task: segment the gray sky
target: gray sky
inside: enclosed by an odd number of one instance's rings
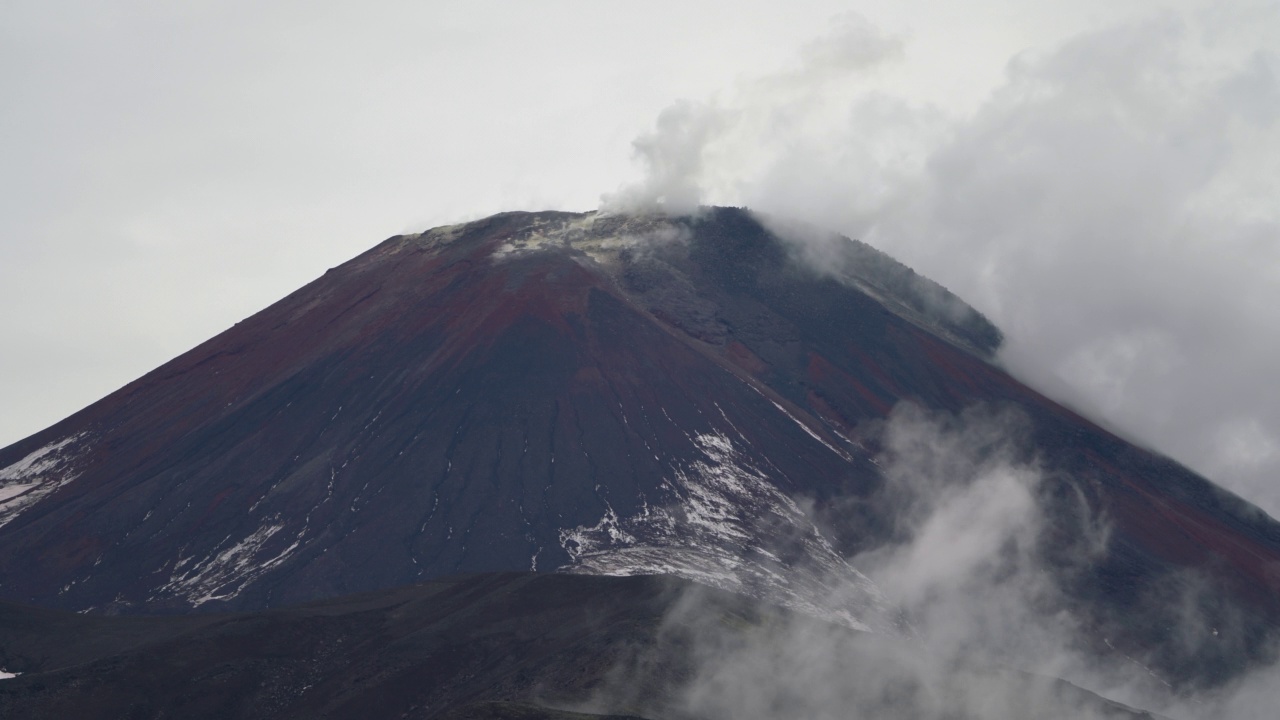
[[[1280,231],[1280,84],[1280,11],[1275,3],[1119,2],[743,2],[288,2],[88,3],[15,1],[0,9],[0,307],[0,446],[28,435],[102,396],[392,234],[512,209],[594,209],[604,194],[741,204],[795,216],[870,241],[965,297],[1003,327],[1010,338],[1004,360],[1018,374],[1280,513]]]

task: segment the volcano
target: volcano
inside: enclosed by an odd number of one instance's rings
[[[761,219],[740,208],[707,208],[692,216],[513,213],[390,239],[82,411],[0,452],[0,597],[12,601],[95,614],[254,611],[465,574],[511,572],[674,576],[780,605],[860,630],[910,632],[888,597],[846,559],[890,541],[895,525],[877,502],[886,485],[873,428],[903,402],[954,414],[978,404],[1015,407],[1027,418],[1036,449],[1055,470],[1042,497],[1060,548],[1076,542],[1081,516],[1104,517],[1111,527],[1105,551],[1061,578],[1114,648],[1163,656],[1168,677],[1227,678],[1265,655],[1280,616],[1280,526],[1254,507],[1168,459],[1130,443],[1018,382],[997,364],[1000,330],[948,291],[861,242]],[[1203,632],[1235,622],[1233,638],[1189,654],[1163,633],[1170,612],[1148,602],[1161,584],[1190,571],[1219,587]]]

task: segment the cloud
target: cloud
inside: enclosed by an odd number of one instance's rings
[[[1280,166],[1256,167],[1253,154],[1280,151],[1280,130],[1272,110],[1258,107],[1267,93],[1235,91],[1241,84],[1274,89],[1276,81],[1258,68],[1276,62],[1260,54],[1220,67],[1196,52],[1194,27],[1169,17],[1081,37],[1043,58],[1012,63],[1008,82],[974,117],[958,122],[950,139],[935,148],[922,175],[869,219],[864,232],[869,241],[908,258],[982,309],[1005,330],[1008,340],[1003,358],[1015,373],[1094,413],[1280,514],[1280,493],[1273,485],[1280,463],[1265,450],[1280,434],[1280,393],[1269,368],[1280,366],[1280,339],[1272,310],[1280,300],[1280,214],[1260,207],[1255,198],[1280,175]]]
[[[696,136],[700,162],[682,183],[680,196],[797,218],[871,243],[957,293],[1000,326],[1007,339],[1001,359],[1018,377],[1172,456],[1280,517],[1280,383],[1274,382],[1280,354],[1275,308],[1280,306],[1280,212],[1273,200],[1280,188],[1280,55],[1280,9],[1261,6],[1157,15],[1080,34],[1055,47],[1030,49],[1009,58],[1003,82],[973,112],[961,113],[909,96],[876,74],[910,60],[910,48],[859,20],[803,48],[796,67],[741,84],[716,101],[715,114],[735,119]],[[652,138],[652,146],[679,147]]]
[[[1107,705],[1085,691],[1049,680],[1049,676],[1082,675],[1086,658],[1071,652],[1076,624],[1071,613],[1046,614],[1040,610],[1054,590],[1035,552],[1044,523],[1036,498],[1045,474],[1025,443],[1025,421],[1016,412],[977,407],[954,417],[903,402],[882,425],[865,431],[882,450],[877,458],[887,479],[877,501],[897,521],[892,542],[852,559],[874,578],[909,621],[911,630],[901,637],[855,633],[801,616],[735,608],[713,592],[696,587],[684,593],[664,620],[656,647],[622,661],[605,686],[582,709],[603,713],[627,707],[660,715],[714,718],[975,717],[1104,717]],[[674,693],[659,707],[648,706],[633,692],[661,667],[679,667]]]
[[[656,208],[672,214],[687,214],[697,210],[702,201],[700,180],[708,143],[725,131],[732,123],[731,116],[712,105],[681,101],[663,110],[658,117],[655,130],[633,140],[634,156],[645,168],[644,180],[602,200],[602,209],[619,212]]]
[[[953,416],[901,402],[884,423],[863,433],[876,447],[886,481],[878,499],[897,521],[892,541],[850,559],[877,582],[911,625],[903,636],[855,632],[800,615],[779,613],[696,587],[684,592],[663,620],[656,644],[624,658],[596,694],[577,709],[706,718],[853,717],[979,718],[994,719],[1032,717],[1091,718],[1141,717],[1134,706],[1186,720],[1226,717],[1245,719],[1273,717],[1277,701],[1277,667],[1264,667],[1214,687],[1181,682],[1176,693],[1158,669],[1173,656],[1204,656],[1205,645],[1242,630],[1218,605],[1217,589],[1192,572],[1175,572],[1149,586],[1135,602],[1148,607],[1169,643],[1144,655],[1105,635],[1111,629],[1064,588],[1062,578],[1096,560],[1110,537],[1105,517],[1083,517],[1065,559],[1057,542],[1044,498],[1053,486],[1071,482],[1042,464],[1029,442],[1028,421],[1017,410],[977,406]],[[1127,609],[1127,622],[1148,610]]]
[[[805,132],[822,97],[851,73],[864,73],[902,57],[902,39],[883,34],[862,16],[850,12],[832,19],[828,32],[802,46],[796,67],[744,81],[734,94],[724,102],[716,98],[707,101],[677,100],[659,114],[653,130],[637,137],[632,144],[634,158],[643,168],[643,178],[602,197],[601,209],[608,211],[658,210],[673,214],[687,214],[706,201],[704,189],[729,182],[745,169],[738,164],[755,160],[740,151],[741,145],[765,135]]]
[[[910,623],[925,654],[944,683],[964,684],[956,676],[999,669],[1064,679],[1107,695],[1150,701],[1151,677],[1123,656],[1103,652],[1084,638],[1094,613],[1069,591],[1063,581],[1095,563],[1108,546],[1109,523],[1082,503],[1075,518],[1058,513],[1050,520],[1051,493],[1074,485],[1071,480],[1042,465],[1030,440],[1029,421],[1015,408],[972,407],[957,415],[927,410],[906,401],[897,405],[882,428],[869,428],[886,481],[877,503],[898,522],[895,540],[852,557],[851,562],[872,577]],[[1085,715],[1098,711],[1087,696],[1077,698]],[[1069,523],[1070,543],[1058,543],[1064,523]],[[962,702],[987,702],[993,699],[974,696]],[[1015,692],[1011,685],[991,692]]]

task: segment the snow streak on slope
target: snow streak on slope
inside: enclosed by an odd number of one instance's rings
[[[15,463],[0,470],[0,526],[7,524],[35,503],[75,479],[79,474],[75,468],[76,462],[87,449],[82,441],[87,433],[79,433],[42,447]]]
[[[712,431],[691,437],[702,457],[683,466],[674,464],[657,503],[645,503],[639,514],[622,519],[610,508],[597,524],[560,530],[560,543],[572,559],[568,572],[609,575],[667,574],[763,599],[861,630],[893,631],[883,595],[871,581],[842,558],[794,502],[722,434]]]
[[[282,563],[301,545],[306,529],[287,547],[280,552],[265,558],[264,548],[271,539],[285,527],[278,517],[266,519],[260,527],[240,541],[192,565],[193,556],[177,562],[168,583],[160,591],[184,597],[195,607],[213,600],[224,600],[234,598],[250,583]]]

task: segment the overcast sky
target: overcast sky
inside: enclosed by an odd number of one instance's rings
[[[0,446],[37,431],[222,330],[389,235],[514,209],[594,209],[604,195],[739,204],[790,215],[869,241],[951,288],[1003,326],[1010,341],[1002,359],[1015,373],[1191,465],[1280,515],[1280,204],[1280,33],[1277,4],[1066,1],[682,2],[276,2],[15,2],[0,11]]]

